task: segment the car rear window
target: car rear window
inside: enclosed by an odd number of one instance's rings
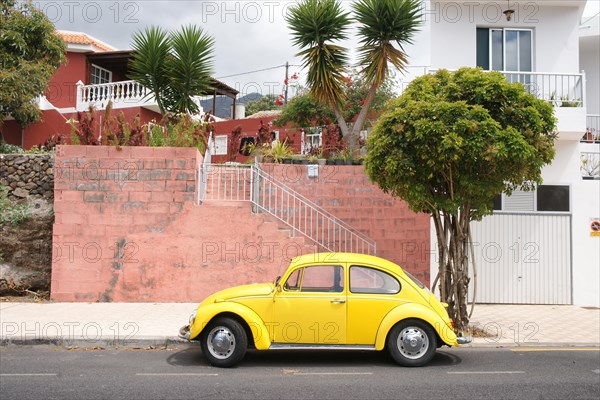
[[[405,270],[404,269],[405,274],[418,286],[422,289],[424,289],[426,288],[424,284],[423,284],[415,277],[411,274]]]

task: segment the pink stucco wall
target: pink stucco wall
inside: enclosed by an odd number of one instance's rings
[[[412,212],[405,202],[386,194],[376,185],[369,180],[362,165],[354,166],[320,166],[318,176],[308,178],[306,165],[267,164],[262,167],[269,173],[293,189],[376,241],[378,256],[391,260],[406,269],[427,285],[430,281],[430,223],[428,214]]]
[[[285,269],[290,258],[314,250],[302,238],[290,237],[289,231],[280,229],[279,225],[262,215],[252,214],[250,203],[230,203],[226,205],[195,205],[197,164],[203,159],[195,149],[176,148],[124,147],[120,149],[106,146],[58,146],[56,154],[55,189],[55,220],[53,236],[53,258],[51,296],[56,301],[177,302],[199,301],[214,291],[234,285],[272,280]]]
[[[315,247],[301,237],[291,237],[290,232],[273,219],[263,214],[253,214],[249,203],[207,203],[196,206],[197,166],[203,159],[195,149],[169,148],[89,146],[58,146],[56,154],[55,187],[55,214],[51,298],[58,301],[171,302],[195,302],[220,289],[240,284],[269,281],[284,272],[291,257],[315,251]],[[362,166],[322,166],[318,178],[306,178],[306,165],[263,165],[266,170],[377,241],[377,254],[400,264],[428,282],[429,256],[428,249],[429,217],[410,212],[404,203],[382,193],[364,174]]]

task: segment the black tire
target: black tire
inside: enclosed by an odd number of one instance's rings
[[[241,361],[245,355],[248,343],[248,339],[245,330],[236,320],[229,318],[217,318],[210,323],[203,331],[201,338],[201,345],[202,353],[212,366],[225,368],[232,367]]]
[[[400,365],[410,367],[416,367],[425,365],[432,359],[435,353],[437,345],[437,337],[432,327],[427,323],[417,319],[409,319],[400,322],[394,326],[388,335],[386,344],[389,352],[393,359]]]

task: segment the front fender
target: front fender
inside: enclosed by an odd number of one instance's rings
[[[235,314],[244,320],[249,327],[254,339],[256,349],[261,350],[265,350],[269,348],[271,341],[268,329],[260,317],[251,309],[239,303],[225,301],[207,304],[202,304],[198,307],[194,322],[190,328],[190,340],[197,338],[214,317],[223,313],[230,313]]]
[[[424,321],[431,325],[445,344],[452,346],[457,346],[457,336],[444,320],[433,309],[417,303],[406,303],[391,310],[385,317],[380,325],[377,333],[375,346],[377,350],[383,350],[385,346],[387,337],[389,332],[393,327],[397,323],[405,319],[419,319]]]

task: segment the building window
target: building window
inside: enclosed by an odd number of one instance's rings
[[[522,71],[529,72],[533,71],[533,30],[528,30],[485,28],[477,28],[477,66],[486,70],[509,71]]]
[[[91,84],[97,84],[112,83],[112,72],[96,65],[92,64],[91,77]]]
[[[569,186],[549,185],[542,185],[537,188],[537,211],[549,211],[570,212],[570,190]]]
[[[570,187],[567,185],[540,185],[535,190],[529,191],[516,190],[510,195],[503,194],[494,199],[494,211],[521,212],[570,212]]]

